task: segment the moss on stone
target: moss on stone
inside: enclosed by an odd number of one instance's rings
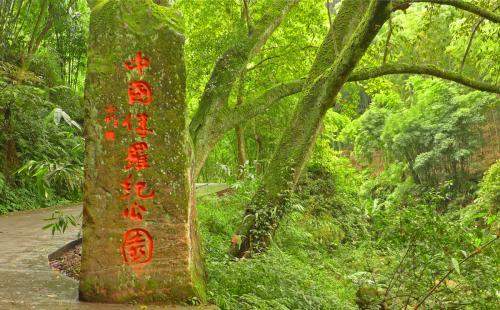
[[[82,267],[81,298],[88,301],[115,302],[168,303],[181,303],[191,298],[204,299],[203,265],[199,254],[193,253],[193,249],[199,249],[197,235],[192,233],[193,213],[190,171],[189,135],[187,129],[187,106],[185,100],[186,77],[183,50],[182,19],[172,8],[155,5],[151,0],[103,0],[93,2],[90,29],[90,46],[85,95],[85,124],[86,148]],[[155,133],[147,137],[151,168],[138,172],[135,177],[147,180],[156,191],[154,203],[147,206],[147,212],[142,223],[138,224],[122,217],[123,202],[119,201],[121,180],[126,176],[123,167],[127,149],[132,142],[136,141],[135,133],[116,129],[116,140],[112,143],[104,142],[104,110],[107,105],[115,104],[118,115],[133,114],[143,111],[136,105],[128,105],[127,86],[131,79],[143,79],[149,82],[153,89],[154,102],[145,110],[150,114],[147,127],[153,128]],[[153,261],[142,268],[140,272],[123,263],[120,250],[123,232],[137,226],[148,229],[154,239]],[[123,65],[124,61],[135,56],[137,51],[142,51],[152,61],[143,78],[126,71]]]

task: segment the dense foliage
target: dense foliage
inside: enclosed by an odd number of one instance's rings
[[[246,259],[236,259],[228,254],[228,246],[241,241],[234,233],[267,172],[275,170],[271,160],[280,150],[283,134],[292,122],[294,108],[302,103],[300,90],[272,100],[264,112],[225,132],[209,149],[198,182],[227,182],[236,192],[225,197],[205,197],[198,202],[201,230],[208,270],[210,302],[224,309],[405,309],[423,305],[433,309],[496,309],[500,287],[497,279],[499,260],[497,239],[499,234],[500,178],[499,96],[435,78],[402,74],[346,83],[320,123],[317,137],[307,155],[307,162],[293,192],[287,193],[284,205],[287,212],[281,212],[275,202],[265,215],[279,218],[269,251]],[[84,0],[9,0],[0,3],[0,169],[0,213],[43,207],[64,201],[80,201],[83,175],[83,94],[90,9]],[[391,15],[360,60],[360,66],[367,67],[399,62],[432,64],[444,69],[456,71],[478,81],[498,86],[500,45],[498,24],[453,7],[433,4],[417,4]],[[292,9],[264,43],[261,50],[249,59],[229,90],[227,105],[231,108],[253,104],[271,88],[293,82],[300,83],[311,69],[340,4],[325,5],[324,1],[302,0]],[[229,50],[241,48],[255,23],[272,10],[271,1],[251,0],[210,0],[200,1],[178,0],[172,6],[182,11],[185,20],[187,83],[187,99],[192,118],[196,117],[205,90],[215,86],[209,83],[215,66]],[[469,1],[492,10],[498,9],[494,1]],[[60,228],[67,225],[64,214],[58,212],[54,218]]]
[[[0,41],[2,45],[0,53],[0,121],[2,125],[0,140],[2,147],[0,155],[0,214],[11,211],[34,208],[50,205],[63,200],[75,201],[80,200],[83,176],[83,140],[81,128],[83,121],[83,106],[82,102],[83,70],[86,59],[86,44],[88,16],[89,12],[85,1],[17,1],[11,0],[0,3]]]
[[[369,309],[401,309],[407,306],[414,306],[451,270],[451,274],[445,278],[438,288],[426,301],[430,308],[494,309],[497,301],[498,284],[491,281],[497,273],[498,263],[497,250],[489,244],[475,256],[476,249],[494,240],[498,225],[496,218],[494,199],[498,199],[498,190],[493,194],[493,188],[500,186],[492,174],[498,173],[498,163],[492,167],[481,183],[477,201],[466,208],[457,208],[445,212],[441,211],[444,193],[429,192],[412,183],[411,198],[394,195],[390,202],[374,195],[357,196],[358,189],[372,186],[373,181],[394,187],[398,184],[391,175],[381,175],[375,180],[360,176],[348,161],[334,156],[335,172],[323,166],[311,165],[300,183],[300,189],[293,201],[293,211],[280,228],[270,250],[251,259],[237,262],[227,254],[227,245],[238,219],[238,212],[250,198],[255,184],[247,183],[233,195],[222,198],[205,198],[199,201],[200,220],[209,276],[210,300],[224,309]]]

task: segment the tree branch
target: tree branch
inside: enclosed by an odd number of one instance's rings
[[[263,59],[257,63],[255,64],[249,64],[246,69],[247,71],[251,71],[257,68],[266,62],[277,58],[286,57],[290,55],[290,53],[292,53],[296,51],[302,51],[306,49],[311,48],[317,49],[319,47],[312,45],[308,45],[304,46],[301,46],[297,48],[291,49],[283,49],[287,50],[283,53],[275,55],[272,55],[268,57]]]
[[[37,30],[40,24],[46,8],[48,8],[48,4],[47,0],[43,0],[42,4],[40,6],[40,11],[37,16],[36,21],[34,25],[33,31],[30,38],[29,42],[26,47],[27,53],[28,53],[28,55],[32,48],[32,46],[37,36]],[[27,55],[22,55],[21,58],[21,63],[23,63]],[[47,12],[48,16],[50,15],[49,11],[48,13]]]
[[[393,30],[392,20],[391,16],[388,21],[388,23],[389,27],[384,50],[383,59],[383,64],[386,64],[389,51],[390,42]]]
[[[455,7],[469,12],[485,18],[495,23],[500,23],[500,15],[493,12],[489,10],[476,5],[472,3],[461,0],[404,0],[399,5],[409,4],[414,3],[420,3],[424,2],[433,3],[444,5],[454,6]]]
[[[257,54],[288,13],[300,0],[275,0],[270,4],[270,8],[262,18],[252,24],[253,29],[251,35],[245,36],[221,55],[216,62],[211,74],[210,78],[200,99],[198,108],[190,124],[190,133],[195,143],[198,139],[200,132],[206,124],[206,119],[209,114],[215,115],[226,106],[230,93],[237,78],[245,68],[249,60]]]
[[[253,31],[253,27],[249,11],[249,7],[248,2],[250,0],[243,0],[243,4],[242,13],[246,21],[248,33],[250,36]]]
[[[217,60],[199,102],[198,108],[191,121],[189,127],[190,135],[192,139],[194,148],[196,166],[195,175],[198,174],[206,159],[210,150],[215,146],[210,143],[216,142],[220,133],[220,123],[224,121],[227,116],[223,113],[232,111],[228,108],[228,101],[236,80],[246,68],[248,63],[261,49],[289,12],[300,0],[273,0],[268,2],[268,8],[263,16],[252,21],[253,32],[249,35],[244,35]]]
[[[481,24],[485,19],[484,17],[483,17],[479,19],[473,27],[472,30],[471,35],[470,35],[466,49],[462,59],[460,70],[462,71],[464,67],[466,59],[471,48],[474,37]],[[493,11],[496,11],[500,6],[498,6],[494,8]]]
[[[53,25],[55,20],[56,20],[61,17],[59,16],[53,12],[52,11],[52,5],[50,4],[49,3],[48,10],[47,20],[43,28],[40,32],[36,37],[34,41],[30,43],[27,53],[27,57],[28,59],[37,51],[40,46],[42,42],[46,37]],[[70,9],[76,2],[76,0],[70,0],[66,8],[65,13],[68,13]]]
[[[476,33],[479,28],[480,24],[484,21],[484,18],[480,18],[482,19],[478,20],[472,29],[471,35],[470,35],[466,49],[463,56],[460,68],[461,72],[462,71],[464,67],[466,59],[470,50],[472,43],[473,40]]]
[[[348,81],[361,81],[386,75],[397,74],[420,74],[433,76],[452,81],[469,87],[475,89],[488,92],[500,94],[500,86],[491,84],[485,82],[474,80],[458,73],[437,68],[436,66],[430,65],[393,64],[387,64],[380,67],[366,68],[357,70],[350,75]]]
[[[286,97],[301,92],[305,83],[305,79],[299,79],[286,83],[280,84],[268,90],[254,100],[249,101],[244,105],[238,106],[230,112],[233,117],[228,117],[228,123],[226,127],[231,128],[238,124],[241,124],[265,112],[274,104]]]
[[[424,303],[434,292],[447,278],[455,269],[454,268],[450,268],[446,273],[425,295],[413,309],[413,310],[417,310],[418,308],[424,304]],[[495,236],[496,237],[492,239],[482,246],[477,248],[476,250],[472,252],[459,262],[458,265],[461,265],[468,260],[480,253],[486,248],[491,245],[496,241],[497,241],[499,237]]]

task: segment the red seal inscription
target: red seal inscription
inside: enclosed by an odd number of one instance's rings
[[[153,241],[152,237],[148,231],[144,229],[140,228],[134,228],[136,229],[131,229],[125,232],[123,236],[123,241],[121,249],[122,255],[125,263],[131,265],[135,265],[148,263],[152,260],[153,252]]]

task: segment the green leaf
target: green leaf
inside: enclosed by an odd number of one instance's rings
[[[460,270],[458,261],[455,258],[451,258],[451,260],[453,267],[458,274],[460,274]]]

